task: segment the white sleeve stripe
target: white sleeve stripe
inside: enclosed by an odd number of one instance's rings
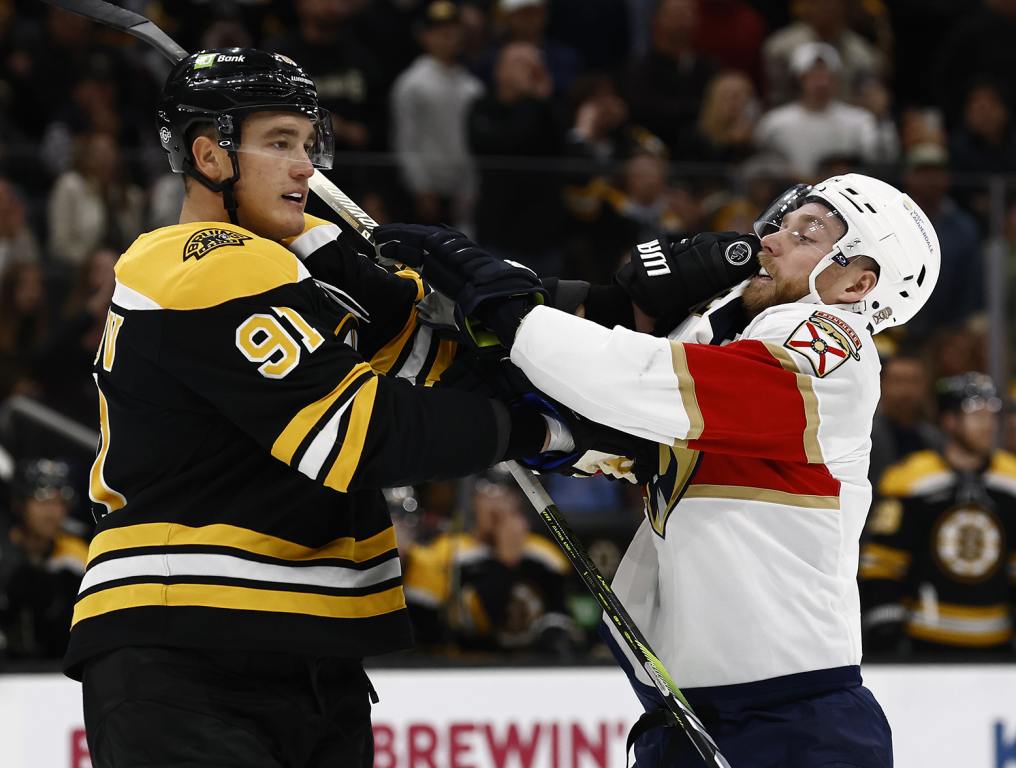
[[[115,283],[115,287],[112,298],[112,303],[125,309],[132,310],[151,310],[162,309],[163,307],[150,298],[139,292],[125,285],[117,280]]]
[[[299,464],[298,470],[312,479],[317,480],[323,465],[338,440],[339,424],[344,413],[355,399],[355,395],[358,389],[349,394],[346,401],[332,416],[324,427],[315,437],[306,451]],[[347,393],[343,393],[345,397]]]
[[[321,247],[329,242],[334,241],[341,233],[341,228],[334,224],[318,225],[299,236],[289,244],[289,249],[297,255],[300,260],[304,260]]]
[[[429,326],[419,326],[411,353],[400,368],[394,375],[399,378],[407,379],[416,383],[416,378],[420,373],[431,349],[432,331]]]

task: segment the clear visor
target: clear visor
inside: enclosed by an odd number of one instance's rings
[[[306,130],[302,129],[296,130],[292,121],[283,121],[277,130],[264,132],[258,130],[256,136],[241,130],[240,143],[236,150],[239,153],[269,157],[280,162],[299,164],[310,163],[314,168],[327,170],[332,168],[334,156],[334,138],[331,117],[328,111],[323,109],[300,111],[299,114],[311,120],[313,127],[313,134],[308,137]],[[271,107],[266,107],[260,111],[268,111]]]
[[[795,244],[806,245],[816,248],[824,255],[831,252],[835,244],[845,236],[848,226],[844,218],[824,201],[811,196],[812,189],[811,185],[801,184],[792,188],[776,199],[754,224],[753,229],[760,239],[780,233],[786,237],[792,238]]]

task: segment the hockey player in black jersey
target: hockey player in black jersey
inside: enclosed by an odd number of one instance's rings
[[[995,448],[1001,403],[991,380],[983,374],[970,373],[941,380],[938,385],[939,420],[946,442],[941,450],[917,451],[886,470],[879,487],[880,499],[871,512],[861,559],[860,576],[865,647],[872,651],[912,654],[923,658],[1013,656],[1013,612],[1016,607],[1016,455]]]
[[[370,689],[361,658],[406,648],[412,643],[394,531],[379,488],[477,472],[501,460],[584,446],[581,439],[537,411],[514,410],[484,396],[435,387],[455,356],[455,346],[416,322],[416,303],[427,290],[415,272],[389,273],[336,241],[340,228],[304,214],[312,170],[331,165],[331,119],[318,105],[313,83],[291,59],[249,48],[194,53],[173,68],[159,109],[159,135],[174,171],[186,174],[187,192],[179,223],[142,235],[117,262],[115,291],[93,370],[99,391],[101,441],[89,482],[97,526],[74,612],[65,669],[83,682],[85,719],[94,766],[371,766]],[[542,288],[517,276],[503,288],[533,301]]]

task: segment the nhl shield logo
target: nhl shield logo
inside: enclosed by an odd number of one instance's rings
[[[816,376],[821,378],[830,374],[849,359],[859,359],[860,340],[848,325],[833,315],[823,312],[816,312],[804,322],[799,325],[784,343],[784,347],[806,358],[810,364]]]
[[[223,246],[243,246],[246,241],[251,239],[250,237],[231,230],[220,228],[206,228],[194,233],[187,241],[183,250],[183,261],[192,258],[199,260],[212,251]]]

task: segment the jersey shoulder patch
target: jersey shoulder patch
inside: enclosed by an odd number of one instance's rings
[[[116,264],[117,281],[161,308],[183,310],[204,309],[239,298],[256,295],[302,279],[309,275],[294,254],[278,243],[259,237],[250,231],[228,223],[196,222],[165,227],[140,236]]]
[[[822,310],[815,310],[809,317],[798,324],[783,342],[783,347],[803,358],[810,367],[813,374],[820,378],[827,376],[849,360],[860,360],[861,339],[849,324],[836,315]]]

